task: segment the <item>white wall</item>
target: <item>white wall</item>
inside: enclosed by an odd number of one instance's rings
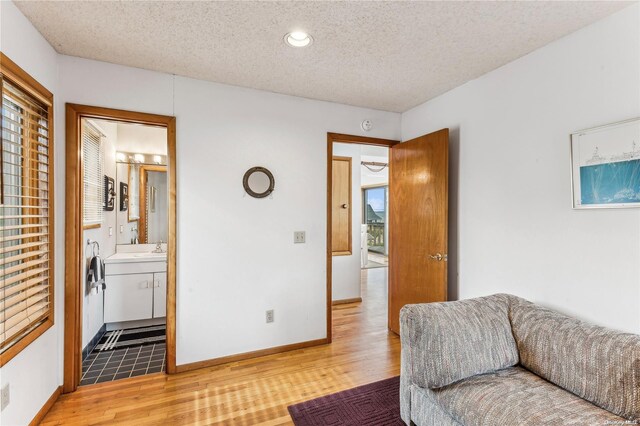
[[[58,137],[54,144],[55,203],[55,238],[54,245],[56,254],[55,269],[55,325],[0,369],[0,387],[10,383],[10,405],[0,413],[0,422],[3,426],[28,424],[62,381],[62,347],[64,256],[59,254],[64,253],[64,145],[63,138]],[[14,5],[10,2],[2,1],[0,5],[0,50],[42,84],[55,95],[58,93],[58,58],[56,53]],[[61,124],[59,119],[62,114],[58,97],[56,96],[54,112],[57,127]],[[59,126],[56,131],[56,135],[64,135]]]
[[[178,260],[178,364],[325,337],[326,163],[326,133],[330,131],[362,135],[359,124],[366,117],[377,123],[372,136],[392,138],[399,136],[399,115],[209,83],[183,78],[176,78],[176,106],[178,141]],[[257,164],[269,168],[275,176],[276,187],[272,198],[254,199],[244,194],[241,183],[244,172]],[[306,230],[306,244],[292,244],[295,230]],[[266,309],[275,309],[275,324],[265,324]],[[208,323],[207,334],[203,339],[202,323]]]
[[[85,246],[84,251],[86,262],[82,271],[84,291],[83,306],[82,348],[84,348],[97,333],[104,323],[104,294],[101,290],[96,294],[88,291],[86,280],[86,274],[92,254],[91,248]],[[83,230],[83,241],[91,240],[99,243],[101,259],[105,259],[116,252],[116,222],[117,202],[116,198],[116,208],[112,211],[104,211],[104,219],[100,228]],[[105,121],[93,122],[105,136],[102,141],[105,156],[103,170],[106,175],[116,179],[116,166],[115,159],[116,149],[115,145],[118,135],[117,124]],[[109,228],[112,228],[113,235],[109,236]]]
[[[374,172],[361,165],[359,171],[361,175],[361,186],[388,185],[389,175],[389,167],[386,167],[378,172]],[[389,162],[389,148],[376,146],[361,146],[361,160],[370,162],[387,163]],[[374,170],[379,169],[376,166]]]
[[[361,146],[356,144],[333,143],[333,156],[352,157],[352,198],[351,202],[352,222],[352,254],[343,256],[332,256],[332,298],[334,301],[358,298],[362,296],[360,283],[361,275],[361,252],[360,248],[361,238],[362,207],[361,188],[360,157]]]
[[[636,4],[604,20],[596,23],[401,115],[403,141],[445,127],[451,128],[451,200],[450,279],[452,297],[466,298],[500,292],[508,292],[603,325],[636,333],[640,333],[640,213],[637,209],[582,211],[571,210],[569,134],[573,131],[640,116],[640,6]]]
[[[373,186],[388,185],[389,179],[388,173],[390,172],[388,166],[379,172],[373,172],[369,170],[364,166],[360,166],[359,170],[361,173],[361,186]],[[361,160],[364,161],[382,163],[388,163],[388,157],[372,156],[366,156],[362,155]],[[375,170],[379,167],[375,166]]]

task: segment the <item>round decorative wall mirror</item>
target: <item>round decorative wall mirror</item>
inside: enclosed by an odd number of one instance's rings
[[[267,169],[263,167],[253,167],[244,174],[243,181],[243,186],[246,192],[251,196],[255,198],[263,198],[268,196],[273,192],[275,185],[275,180],[271,172]]]

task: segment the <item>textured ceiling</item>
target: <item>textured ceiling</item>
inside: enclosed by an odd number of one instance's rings
[[[228,2],[70,1],[60,2],[16,1],[17,6],[60,53],[235,85],[389,111],[402,112],[511,61],[628,5],[620,2],[305,2]],[[286,32],[304,29],[314,37],[314,43],[308,48],[294,49],[284,45],[283,38]]]

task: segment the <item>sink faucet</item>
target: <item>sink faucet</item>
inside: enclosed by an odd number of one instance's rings
[[[162,240],[160,240],[160,241],[156,243],[156,247],[154,251],[152,252],[157,253],[163,253],[162,246]]]

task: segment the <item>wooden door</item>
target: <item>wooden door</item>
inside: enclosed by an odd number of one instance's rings
[[[442,130],[396,145],[390,149],[389,219],[390,223],[389,240],[389,293],[388,322],[390,330],[399,334],[400,329],[399,318],[400,309],[407,304],[447,301],[447,249],[448,227],[448,128]]]
[[[351,212],[352,196],[352,159],[349,157],[340,157],[334,156],[332,163],[332,253],[334,256],[341,255],[350,255],[352,252],[352,216]]]

